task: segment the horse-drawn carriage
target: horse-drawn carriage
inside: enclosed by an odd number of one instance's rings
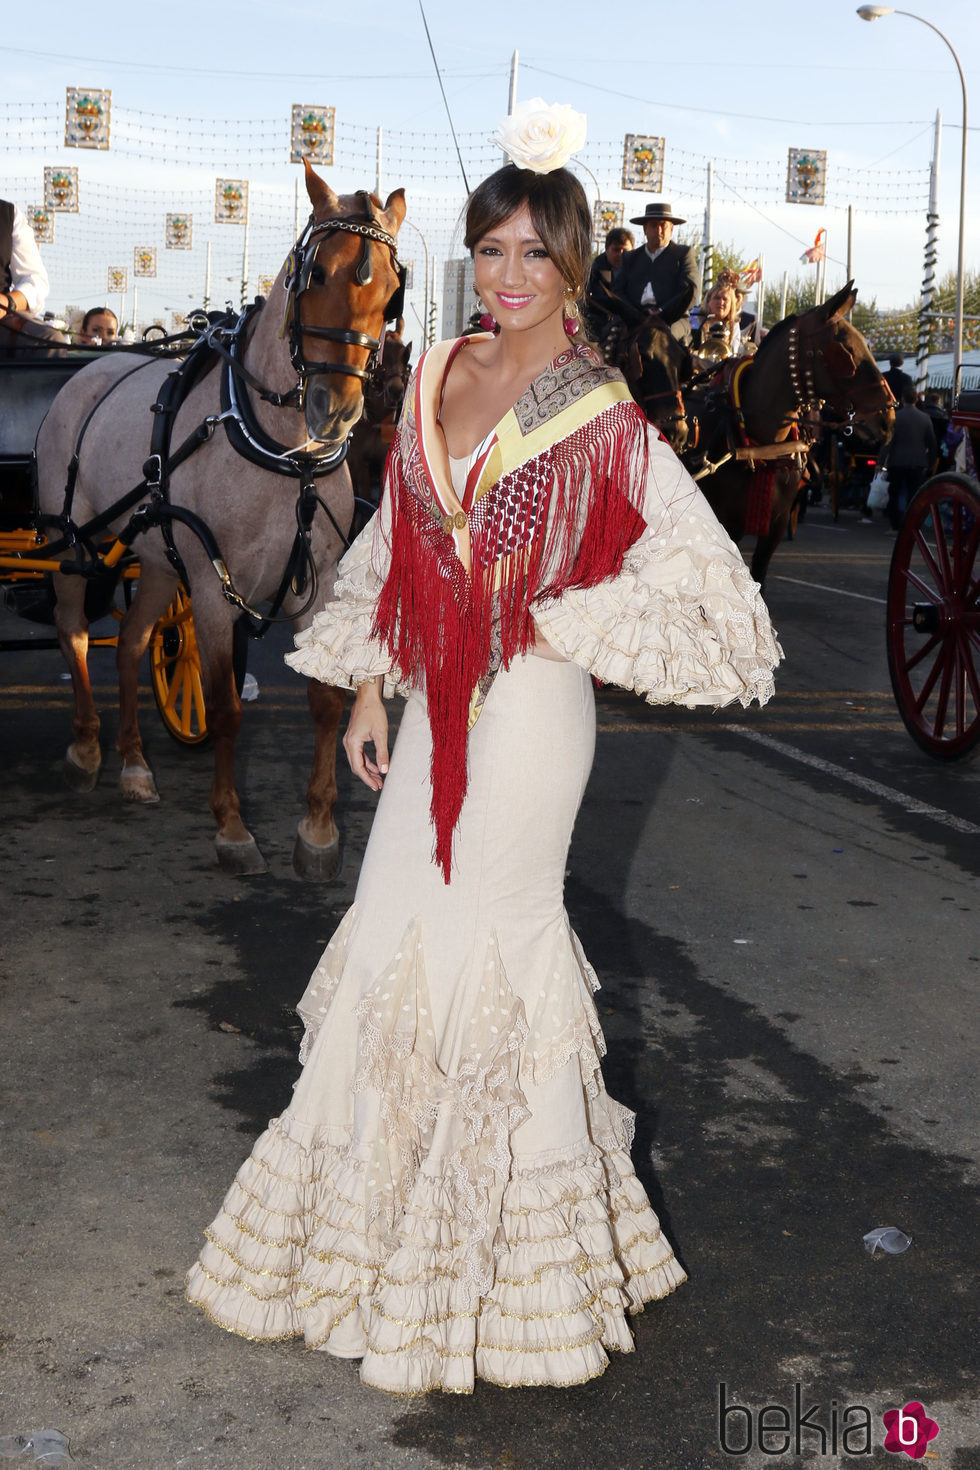
[[[899,710],[913,740],[930,755],[945,760],[968,758],[980,745],[980,487],[974,478],[954,472],[941,472],[925,483],[911,500],[895,543],[890,570],[887,611],[887,647],[892,684]],[[975,462],[980,462],[980,392],[961,392],[953,408],[952,421],[970,437]]]

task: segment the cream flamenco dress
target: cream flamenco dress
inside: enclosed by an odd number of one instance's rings
[[[629,1160],[634,1117],[605,1093],[600,1067],[604,1046],[593,995],[599,984],[569,923],[561,898],[568,846],[592,762],[595,728],[592,677],[633,690],[655,703],[718,704],[768,699],[779,654],[761,598],[738,553],[671,451],[651,432],[642,519],[648,524],[614,578],[532,608],[537,629],[566,662],[524,655],[497,671],[468,738],[468,785],[456,833],[451,883],[432,861],[430,766],[432,744],[424,692],[410,688],[353,904],[331,940],[298,1007],[306,1029],[294,1099],[261,1137],[235,1179],[187,1281],[188,1297],[225,1329],[262,1342],[302,1335],[309,1347],[360,1360],[362,1382],[395,1393],[472,1392],[475,1376],[506,1386],[577,1384],[604,1372],[609,1349],[633,1350],[627,1318],[686,1279]],[[385,571],[385,536],[367,528],[345,557],[333,602],[287,659],[300,672],[343,688],[391,670],[391,658],[371,629]],[[473,467],[447,459],[432,469],[450,514]]]

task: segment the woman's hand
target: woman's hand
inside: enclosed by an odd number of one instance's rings
[[[536,630],[534,642],[531,648],[531,653],[535,656],[547,660],[565,663],[569,661],[551,645],[543,636],[540,631]]]
[[[388,741],[388,720],[381,693],[382,682],[379,677],[359,686],[343,743],[352,772],[374,791],[380,791],[389,766]],[[365,746],[370,744],[374,746],[376,760],[372,761],[365,753]]]

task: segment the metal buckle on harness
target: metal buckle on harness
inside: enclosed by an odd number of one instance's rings
[[[147,488],[151,493],[160,491],[162,484],[162,474],[163,464],[162,457],[158,452],[149,456],[143,465],[143,473]]]

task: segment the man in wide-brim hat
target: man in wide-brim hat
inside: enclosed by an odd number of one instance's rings
[[[643,215],[631,219],[630,223],[642,225],[646,241],[646,247],[627,253],[613,282],[613,291],[636,308],[646,308],[659,314],[674,336],[686,342],[690,340],[688,311],[700,294],[700,275],[694,248],[671,241],[674,227],[686,221],[672,213],[670,204],[655,200],[647,205]]]

